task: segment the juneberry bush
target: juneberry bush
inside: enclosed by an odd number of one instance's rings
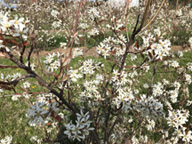
[[[15,13],[1,10],[0,15],[0,51],[6,60],[12,62],[12,65],[4,64],[0,64],[0,69],[17,69],[12,74],[7,71],[2,71],[0,79],[0,95],[5,96],[9,91],[11,94],[11,100],[20,102],[25,99],[24,103],[28,107],[25,111],[25,118],[28,124],[26,127],[31,127],[42,134],[30,136],[30,141],[27,143],[83,143],[110,144],[131,143],[135,144],[144,143],[192,143],[192,138],[191,111],[192,113],[191,86],[192,62],[180,63],[180,59],[185,55],[181,51],[175,52],[171,51],[172,42],[169,40],[173,38],[169,35],[172,30],[170,19],[174,19],[174,13],[166,10],[168,6],[168,1],[164,0],[155,3],[151,0],[146,1],[144,5],[139,8],[130,7],[131,1],[123,2],[118,1],[110,2],[97,1],[95,2],[87,2],[86,0],[74,1],[45,1],[41,0],[37,3],[29,5],[22,5]],[[95,39],[97,45],[95,48],[95,57],[86,57],[83,50],[74,46],[84,45],[90,39]],[[43,48],[48,48],[51,44],[58,43],[55,37],[59,36],[65,37],[64,41],[59,41],[60,47],[65,51],[52,52],[43,57],[39,54]],[[180,19],[175,21],[179,22],[183,19],[182,23],[188,31],[192,25],[188,19],[180,14],[180,10],[187,11],[191,16],[192,10],[188,8],[175,9],[175,16],[179,15]],[[19,143],[16,139],[16,134],[4,135],[0,133],[1,138],[0,144]],[[186,42],[190,47],[192,44],[192,37]],[[103,40],[98,42],[97,38],[102,35]],[[31,131],[27,129],[28,135]]]

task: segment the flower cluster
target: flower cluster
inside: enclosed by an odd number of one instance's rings
[[[3,34],[10,34],[15,37],[19,37],[19,36],[23,38],[25,40],[27,39],[27,35],[28,29],[26,26],[26,23],[30,22],[28,20],[26,21],[25,22],[24,18],[20,18],[17,16],[15,16],[15,19],[10,20],[9,17],[10,17],[8,12],[4,13],[5,12],[0,12],[0,28]]]
[[[147,35],[147,37],[143,37],[143,49],[147,49],[146,50],[144,53],[144,54],[148,54],[147,55],[150,60],[163,60],[163,58],[169,56],[169,52],[171,48],[171,44],[170,40],[162,40],[161,37],[161,31],[158,29],[156,29],[155,32],[156,35],[150,34]]]
[[[188,41],[190,45],[191,48],[192,46],[192,36]]]
[[[28,82],[24,82],[23,84],[23,88],[27,89],[30,88],[31,84]]]
[[[41,144],[42,142],[42,140],[40,138],[39,140],[37,136],[32,136],[30,139],[30,140],[32,143],[36,142],[37,144]]]
[[[99,12],[96,8],[92,7],[94,8],[90,8],[90,10],[88,12],[90,19],[94,21],[95,19],[100,17]]]
[[[115,97],[113,103],[115,104],[117,108],[121,108],[120,107],[122,103],[124,107],[125,105],[125,109],[128,109],[126,108],[130,109],[130,103],[133,102],[131,101],[135,99],[133,91],[132,92],[131,88],[127,87],[123,87],[125,88],[120,88],[117,90],[118,94],[116,98]]]
[[[54,53],[50,54],[49,52],[48,56],[46,56],[44,61],[43,61],[46,65],[47,69],[52,72],[56,70],[60,67],[60,60],[59,62],[58,58],[60,55],[60,53],[56,53],[58,54]]]
[[[111,78],[111,84],[112,82],[114,86],[118,86],[117,87],[126,85],[127,83],[131,83],[132,81],[128,79],[128,76],[126,72],[124,71],[123,70],[120,74],[118,71],[119,70],[114,70],[113,72],[113,76]]]
[[[181,139],[182,139],[183,142],[190,143],[192,140],[192,132],[191,130],[187,130],[185,126],[184,126],[188,120],[189,115],[189,111],[183,109],[181,110],[175,110],[169,111],[169,116],[167,117],[167,121],[168,125],[174,128],[175,130],[174,137],[176,142],[180,141],[178,140]]]
[[[52,16],[56,18],[58,17],[56,16],[60,13],[56,10],[52,10],[51,13]]]
[[[126,38],[122,35],[120,35],[119,38],[109,37],[105,39],[104,40],[104,41],[100,43],[100,44],[97,48],[97,53],[105,58],[105,59],[110,56],[121,57],[125,52],[125,48]]]
[[[92,123],[89,119],[90,117],[89,112],[85,113],[85,115],[81,109],[80,113],[78,113],[76,114],[77,118],[77,120],[76,120],[74,125],[71,120],[70,123],[66,124],[65,123],[66,130],[64,132],[68,137],[68,138],[73,140],[78,139],[76,140],[81,141],[83,140],[89,135],[90,131],[94,130],[95,129],[91,127],[91,123]]]
[[[178,94],[179,96],[179,91],[181,86],[179,82],[175,82],[174,81],[173,86],[175,89],[173,90],[171,90],[167,93],[169,93],[170,97],[172,103],[176,103],[177,102]]]
[[[103,81],[103,76],[101,75],[96,75],[96,80],[90,81],[85,81],[85,83],[83,84],[85,88],[85,90],[81,92],[80,97],[82,100],[83,102],[85,99],[89,99],[87,100],[92,99],[98,101],[98,100],[102,100],[101,95],[99,91],[99,87],[98,89],[99,84]]]
[[[20,77],[21,77],[21,73],[17,72],[17,73],[5,75],[2,73],[1,72],[0,79],[1,80],[2,80],[6,82],[15,80],[16,79]]]
[[[154,97],[158,97],[162,95],[163,93],[163,86],[159,81],[158,83],[153,85],[153,95]]]
[[[68,72],[69,76],[71,80],[71,81],[76,82],[77,82],[78,79],[83,77],[82,74],[80,74],[78,69],[72,70],[74,69],[70,69]]]
[[[135,107],[137,111],[141,113],[142,116],[147,117],[147,116],[149,117],[153,117],[151,118],[155,119],[160,116],[161,116],[161,117],[165,115],[164,111],[163,110],[163,104],[157,99],[156,99],[152,96],[147,97],[146,95],[141,95],[140,98],[140,100],[136,100],[136,104]]]
[[[50,118],[50,115],[53,113],[58,111],[58,107],[57,109],[58,104],[56,102],[47,104],[43,102],[36,101],[34,104],[31,104],[31,108],[29,110],[28,108],[27,118],[28,116],[31,120],[29,122],[30,125],[33,126],[39,125],[43,125],[47,124]]]
[[[5,138],[0,140],[0,144],[11,144],[12,142],[13,137],[11,136],[6,136]]]
[[[94,60],[90,59],[87,59],[89,60],[85,60],[80,68],[81,73],[86,74],[88,74],[93,75],[97,69],[98,71],[100,67],[101,68],[103,65],[103,64],[99,62],[100,63],[96,63]]]
[[[112,7],[118,9],[124,7],[125,7],[126,4],[124,0],[110,0],[106,2]]]

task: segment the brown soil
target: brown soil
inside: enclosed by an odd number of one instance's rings
[[[97,57],[98,56],[96,51],[96,47],[88,48],[84,47],[80,47],[80,49],[82,49],[85,57],[86,56],[96,56]],[[69,49],[57,48],[58,49],[54,49],[50,51],[44,51],[44,50],[39,53],[40,56],[45,56],[49,53],[51,53],[55,52],[56,54],[56,52],[63,53],[64,53],[64,54],[69,52]],[[77,48],[72,48],[75,49]],[[33,56],[35,56],[34,54]]]
[[[96,47],[88,48],[84,47],[80,47],[80,49],[82,49],[85,57],[86,56],[92,56],[97,57],[98,55],[96,52]],[[58,49],[54,49],[50,51],[47,51],[43,50],[39,52],[39,56],[45,56],[49,53],[57,52],[64,53],[64,54],[69,52],[69,49],[65,50],[62,48],[56,48]],[[171,49],[173,51],[187,51],[192,50],[192,48],[189,47],[185,48],[181,47],[183,46],[172,46]],[[0,57],[6,57],[4,54],[0,52]],[[32,53],[32,57],[36,57],[38,56],[34,53],[33,55]],[[73,49],[75,49],[74,47]]]

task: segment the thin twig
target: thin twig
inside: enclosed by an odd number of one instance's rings
[[[140,32],[141,33],[146,30],[148,26],[152,23],[159,13],[164,4],[166,0],[163,0],[161,4],[161,5],[157,11],[151,19],[152,20],[148,20],[150,21],[145,25],[145,28],[144,26]]]
[[[23,47],[22,50],[20,54],[20,62],[23,63],[23,56],[25,52],[26,47],[23,40],[22,39],[22,43]]]
[[[18,83],[18,82],[22,80],[30,77],[34,77],[34,75],[30,74],[26,74],[28,75],[25,75],[12,81],[8,82],[0,81],[0,85],[12,85],[16,86]]]
[[[18,66],[14,66],[2,65],[0,63],[0,67],[1,69],[8,68],[20,68]]]

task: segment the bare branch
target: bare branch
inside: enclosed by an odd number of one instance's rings
[[[0,63],[0,67],[1,69],[10,68],[20,68],[18,66],[14,66],[2,65]]]
[[[144,26],[140,32],[144,32],[142,31],[146,30],[147,27],[152,23],[159,13],[164,4],[166,0],[163,0],[161,4],[161,5],[157,11],[151,19],[152,20],[148,20],[150,21],[145,25],[145,28]]]
[[[137,30],[137,28],[139,21],[139,17],[141,16],[138,16],[137,21],[135,25],[135,27],[132,34],[131,39],[126,46],[125,54],[123,56],[122,62],[120,68],[119,67],[119,72],[120,72],[122,71],[127,57],[130,47],[133,46],[135,37],[141,30],[143,26],[144,25],[147,18],[150,5],[152,0],[148,0],[148,2],[145,10],[141,24],[139,28]]]
[[[32,44],[29,52],[27,60],[28,62],[28,66],[30,69],[31,65],[31,61],[30,61],[32,53],[34,49],[34,44]]]
[[[141,22],[140,27],[132,33],[132,38],[134,41],[135,36],[141,31],[145,23],[148,16],[148,12],[150,7],[150,5],[152,1],[153,0],[148,0],[148,2],[144,13],[143,18]],[[136,24],[137,26],[137,23]]]
[[[23,47],[22,50],[20,54],[20,62],[23,63],[23,56],[25,52],[26,48],[26,47],[23,40],[22,39],[22,43]]]

